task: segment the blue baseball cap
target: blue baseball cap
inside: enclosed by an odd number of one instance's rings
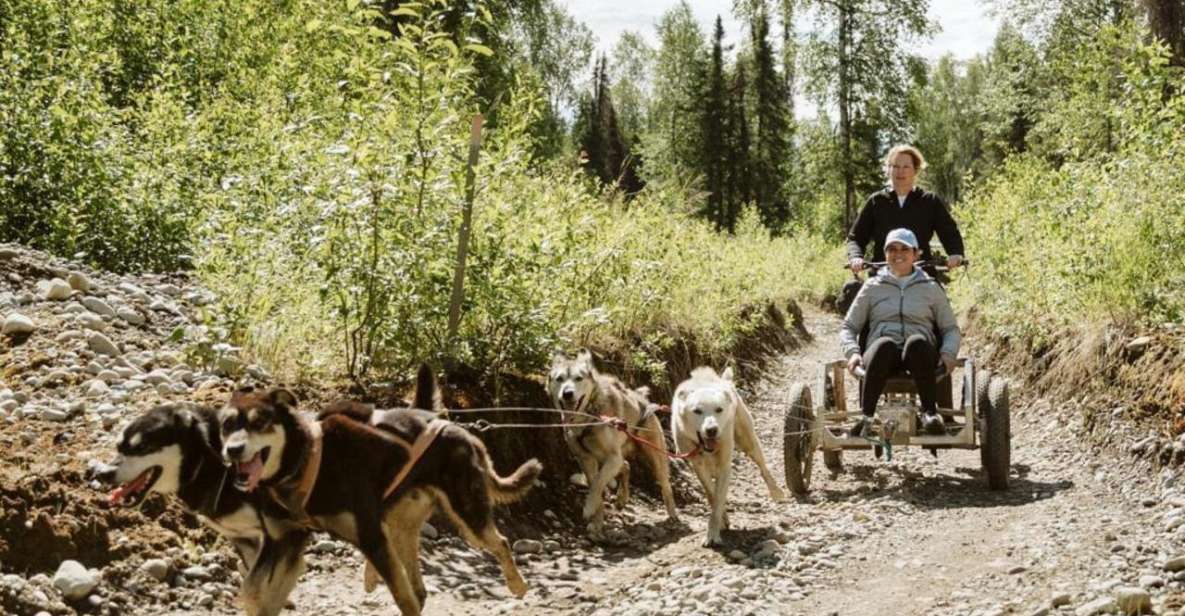
[[[911,230],[904,228],[898,228],[890,231],[886,237],[885,243],[885,247],[892,243],[900,243],[914,249],[918,249],[918,242],[916,236]]]

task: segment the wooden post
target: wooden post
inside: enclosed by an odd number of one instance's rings
[[[472,213],[475,189],[475,169],[478,159],[481,142],[481,134],[483,119],[482,114],[475,114],[472,120],[467,168],[465,196],[462,223],[459,233],[457,260],[450,302],[447,341],[450,353],[454,346],[460,318],[460,309],[464,294],[463,287],[472,221]]]

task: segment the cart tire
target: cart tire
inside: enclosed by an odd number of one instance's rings
[[[814,423],[810,388],[804,384],[798,383],[793,386],[790,396],[790,403],[785,412],[784,423],[784,467],[786,484],[795,495],[803,495],[808,492],[811,475],[815,442],[813,433]]]
[[[981,464],[984,469],[988,467],[988,455],[986,445],[987,432],[984,428],[985,424],[984,417],[990,412],[991,406],[989,395],[989,388],[992,375],[990,371],[985,369],[975,369],[975,386],[974,390],[977,427],[979,431],[979,437]]]
[[[981,412],[981,454],[990,490],[1004,490],[1008,488],[1010,464],[1010,404],[1008,382],[1002,378],[993,377],[988,388],[988,407],[985,412]]]

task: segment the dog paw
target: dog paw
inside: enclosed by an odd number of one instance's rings
[[[784,491],[780,489],[771,492],[771,499],[776,503],[783,503],[789,500]]]
[[[509,582],[508,585],[510,592],[517,598],[522,598],[528,591],[528,586],[523,580],[518,580],[513,582]]]
[[[709,548],[721,546],[724,544],[723,539],[717,534],[714,538],[712,535],[708,535],[702,545]]]

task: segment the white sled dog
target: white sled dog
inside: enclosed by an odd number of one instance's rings
[[[692,371],[691,376],[677,387],[672,400],[671,428],[677,453],[690,456],[688,460],[704,488],[711,511],[705,546],[722,545],[721,530],[727,526],[726,502],[731,473],[731,464],[734,448],[738,448],[755,462],[768,488],[770,496],[776,503],[786,501],[784,491],[778,486],[767,467],[754,427],[752,415],[734,386],[731,366],[720,376],[711,367],[701,367]]]
[[[620,508],[627,502],[629,493],[629,466],[625,457],[638,456],[647,461],[659,484],[668,518],[672,523],[678,520],[670,479],[669,463],[664,451],[636,443],[623,432],[607,426],[566,426],[564,433],[566,443],[577,459],[589,483],[589,491],[582,511],[591,537],[598,538],[602,535],[604,523],[603,493],[613,477],[618,477],[617,503]],[[624,421],[630,433],[665,449],[661,423],[654,412],[658,406],[648,400],[648,388],[629,389],[617,378],[599,373],[594,367],[591,354],[584,349],[573,359],[559,352],[554,355],[548,381],[548,392],[556,409],[585,412],[592,415],[614,417]],[[580,416],[567,416],[564,423],[585,424],[593,420]]]

